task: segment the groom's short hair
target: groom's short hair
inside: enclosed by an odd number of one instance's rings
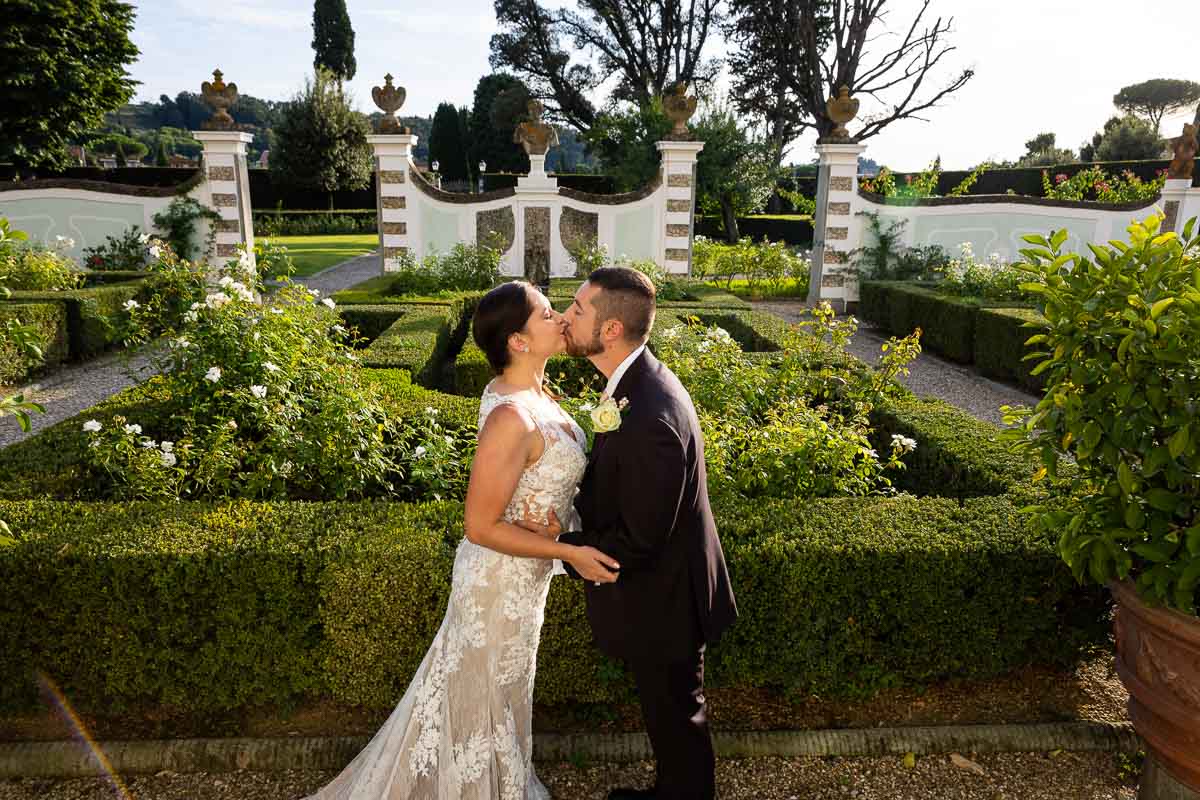
[[[594,295],[591,302],[597,311],[597,326],[610,319],[616,319],[622,322],[625,340],[633,342],[641,342],[647,338],[654,322],[656,292],[652,281],[640,271],[626,267],[602,267],[589,274],[587,281],[601,290]]]

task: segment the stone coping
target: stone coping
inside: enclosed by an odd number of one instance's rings
[[[444,202],[464,205],[485,203],[515,196],[515,190],[512,186],[478,194],[470,194],[446,191],[436,187],[427,180],[422,172],[418,169],[410,168],[408,173],[413,184],[417,189],[430,198]]]
[[[1057,723],[741,732],[718,731],[713,734],[717,757],[869,756],[961,752],[985,753],[1066,750],[1134,753],[1142,746],[1130,723],[1069,722]],[[370,739],[359,737],[318,737],[148,740],[98,742],[97,746],[117,774],[152,774],[167,769],[175,772],[280,771],[291,769],[341,770]],[[99,777],[107,774],[93,750],[76,740],[44,742],[0,743],[0,778],[37,777]],[[653,757],[648,738],[644,733],[535,734],[534,758],[545,760],[562,760],[582,756],[600,762],[630,762]]]
[[[860,188],[857,192],[859,196],[877,204],[892,207],[925,207],[954,206],[980,204],[1008,204],[1109,211],[1136,211],[1150,208],[1160,202],[1161,196],[1143,201],[1133,201],[1121,203],[1102,203],[1094,201],[1063,200],[1025,195],[992,194],[986,195],[970,195],[949,197],[905,198],[886,197],[882,195],[865,191]]]
[[[635,202],[646,198],[650,196],[662,186],[661,170],[649,183],[639,189],[630,192],[606,195],[591,193],[564,187],[558,187],[558,194],[565,198],[577,201],[597,205],[620,205]]]
[[[0,182],[0,192],[9,191],[51,189],[70,189],[140,197],[169,197],[185,194],[203,182],[204,172],[198,169],[186,180],[174,186],[164,187],[134,185],[82,179],[61,178],[38,179],[16,182]]]

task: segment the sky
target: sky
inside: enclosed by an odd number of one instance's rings
[[[967,169],[985,160],[1019,158],[1025,142],[1041,131],[1055,131],[1059,145],[1077,149],[1115,112],[1110,99],[1122,86],[1161,76],[1200,81],[1200,61],[1187,33],[1197,20],[1194,0],[1157,0],[1145,6],[1110,0],[932,0],[929,14],[953,15],[952,52],[944,60],[946,68],[928,78],[932,86],[964,68],[974,68],[976,77],[918,120],[897,121],[867,141],[864,156],[903,172],[921,169],[939,154],[946,169]],[[140,83],[135,100],[149,100],[198,88],[218,66],[241,91],[265,99],[287,99],[297,91],[312,68],[312,0],[226,0],[220,3],[198,3],[193,0],[132,0],[138,11],[133,38],[142,53],[130,71]],[[431,115],[441,101],[469,106],[477,80],[490,72],[488,39],[497,29],[491,0],[346,0],[356,38],[357,77],[348,84],[359,110],[374,111],[369,92],[389,71],[408,94],[402,114]],[[893,0],[886,28],[873,46],[885,47],[921,0]],[[795,141],[788,159],[803,163],[813,158],[812,136]],[[1163,120],[1163,135],[1175,137],[1194,112],[1186,111]],[[573,5],[573,0],[556,0],[548,5]]]

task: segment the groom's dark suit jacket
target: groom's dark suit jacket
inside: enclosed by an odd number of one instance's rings
[[[692,400],[676,376],[646,349],[629,367],[615,389],[615,400],[629,400],[619,430],[597,434],[575,505],[582,519],[582,531],[564,533],[559,540],[578,545],[589,545],[616,559],[621,566],[617,583],[598,586],[585,582],[588,615],[598,647],[613,657],[681,660],[692,656],[701,644],[714,642],[738,614],[708,498],[703,440]]]

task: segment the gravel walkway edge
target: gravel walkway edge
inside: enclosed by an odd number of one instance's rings
[[[367,737],[190,739],[100,742],[96,745],[105,762],[80,741],[0,743],[0,778],[37,777],[98,777],[113,771],[120,774],[154,774],[166,769],[178,773],[246,770],[272,772],[293,769],[339,770],[368,742]],[[1064,723],[752,732],[718,732],[713,735],[716,753],[720,758],[823,756],[874,756],[896,754],[1043,752],[1058,750],[1135,753],[1142,746],[1130,723]],[[649,759],[652,755],[647,736],[638,734],[539,734],[535,736],[535,759],[562,760],[583,757],[593,761],[622,763]]]

